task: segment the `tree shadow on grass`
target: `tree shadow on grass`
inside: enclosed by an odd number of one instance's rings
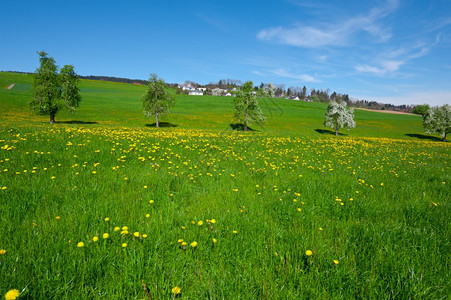
[[[231,123],[230,126],[232,129],[233,130],[240,131],[244,131],[244,124],[240,123]],[[248,126],[247,129],[249,131],[258,131]]]
[[[432,136],[421,134],[404,134],[407,136],[419,139],[434,141],[438,141],[441,142],[442,140],[442,139],[438,137]]]
[[[335,135],[335,131],[330,130],[326,129],[315,129],[315,131],[321,134],[328,134],[336,136]],[[347,136],[347,134],[344,134],[339,132],[338,135],[341,136]]]
[[[75,120],[71,120],[69,121],[55,121],[55,123],[60,124],[74,124],[85,125],[96,124],[99,122],[91,121],[83,121]]]
[[[179,126],[177,124],[173,124],[169,122],[159,122],[159,127],[164,128],[162,127],[166,128],[175,127]],[[148,124],[150,123],[144,125],[147,127],[156,127],[156,123],[154,123]]]

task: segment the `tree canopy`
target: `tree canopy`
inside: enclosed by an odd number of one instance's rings
[[[424,116],[426,112],[430,109],[430,106],[427,104],[422,104],[424,105],[419,105],[415,106],[415,107],[412,111],[412,113],[417,114]]]
[[[144,113],[147,118],[153,117],[157,118],[155,123],[156,127],[160,127],[160,118],[165,115],[169,113],[170,108],[174,107],[175,101],[175,97],[167,89],[167,84],[160,78],[155,74],[151,74],[150,76],[146,93],[143,97],[142,100],[143,109]]]
[[[347,109],[346,102],[341,102],[331,101],[326,108],[326,111],[324,115],[325,119],[324,124],[325,127],[333,128],[335,131],[335,135],[338,135],[339,128],[344,128],[348,129],[353,128],[356,126],[353,113],[353,108]]]
[[[32,110],[41,115],[50,115],[50,123],[55,123],[55,116],[64,106],[73,112],[79,105],[81,101],[81,97],[79,93],[78,84],[78,75],[76,74],[72,65],[65,65],[58,74],[58,67],[55,62],[54,58],[46,56],[49,55],[44,51],[38,52],[40,59],[40,66],[36,70],[33,77],[32,94],[32,98],[30,101],[30,106]]]
[[[442,137],[442,141],[446,142],[446,137],[448,133],[451,133],[451,106],[447,104],[443,105],[444,106],[431,108],[423,115],[423,125],[426,133],[439,133]]]

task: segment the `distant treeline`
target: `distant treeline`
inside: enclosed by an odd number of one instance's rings
[[[135,84],[147,85],[148,81],[139,79],[131,79],[118,77],[104,76],[96,76],[92,75],[86,76],[79,75],[79,78],[83,79],[94,80],[105,81],[122,83]]]

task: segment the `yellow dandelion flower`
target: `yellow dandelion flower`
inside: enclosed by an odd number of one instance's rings
[[[182,242],[181,244],[182,246],[186,246],[187,244],[187,242]]]
[[[301,208],[297,208],[297,211],[301,212],[303,210]]]
[[[122,229],[123,231],[127,231],[128,229],[128,227],[127,226],[123,226]]]
[[[122,246],[123,248],[127,247],[127,243],[123,243]]]
[[[106,239],[109,238],[109,234],[108,233],[104,233],[102,237],[104,238],[102,239]]]
[[[339,264],[339,261],[337,260],[333,260],[334,264],[337,265]]]
[[[143,188],[146,189],[147,189],[147,185],[144,185]]]
[[[184,230],[187,228],[184,226],[182,226],[181,229]]]
[[[233,230],[233,234],[237,234],[238,232],[239,231]]]
[[[60,216],[56,216],[55,219],[59,220],[61,217]]]
[[[305,255],[310,256],[314,253],[310,250],[307,250],[305,253]]]
[[[217,239],[215,238],[213,238],[212,241],[214,244],[217,243]]]
[[[125,235],[127,235],[129,232],[127,230],[123,230],[123,232],[122,230],[120,234]]]
[[[215,224],[216,222],[216,220],[215,219],[211,219],[210,222],[210,223]]]
[[[79,242],[78,244],[77,242],[77,247],[81,248],[82,247],[84,246],[84,242]]]
[[[140,235],[140,233],[138,232],[134,232],[134,234],[133,234],[135,237],[139,237]]]
[[[198,226],[202,226],[203,225],[203,221],[198,221],[197,225],[198,223]]]
[[[142,236],[143,238],[147,238],[148,235],[147,234],[143,234]]]
[[[107,216],[104,220],[104,221],[108,222],[110,220]]]
[[[195,241],[191,243],[191,247],[194,248],[199,244]]]
[[[319,227],[319,231],[322,231],[324,229],[321,227]]]
[[[4,249],[0,249],[0,255],[4,255],[6,252],[6,250]]]
[[[176,295],[181,293],[181,288],[177,286],[176,286],[172,288],[172,292],[175,296]]]
[[[97,242],[99,240],[98,236],[94,236],[92,240],[95,242]]]
[[[177,239],[179,240],[176,242],[181,243],[185,240],[181,239]]]
[[[145,217],[148,218],[150,217],[150,214],[146,214]]]
[[[150,200],[149,203],[152,204],[154,203],[154,200]]]
[[[13,290],[9,290],[5,295],[5,300],[14,300],[18,298],[20,293],[17,289],[11,289]]]
[[[120,227],[115,227],[114,230],[115,232],[120,230]]]

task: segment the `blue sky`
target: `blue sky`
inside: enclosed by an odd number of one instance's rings
[[[190,80],[204,84],[221,79],[253,80],[255,84],[271,82],[288,86],[298,86],[346,93],[355,98],[397,104],[451,104],[451,0],[418,1],[414,0],[328,1],[300,0],[256,1],[180,1],[161,0],[137,1],[92,0],[26,1],[1,1],[0,16],[0,69],[32,72],[39,66],[37,51],[44,50],[56,59],[58,65],[72,64],[79,75],[101,75],[145,79],[154,72],[169,83]]]

